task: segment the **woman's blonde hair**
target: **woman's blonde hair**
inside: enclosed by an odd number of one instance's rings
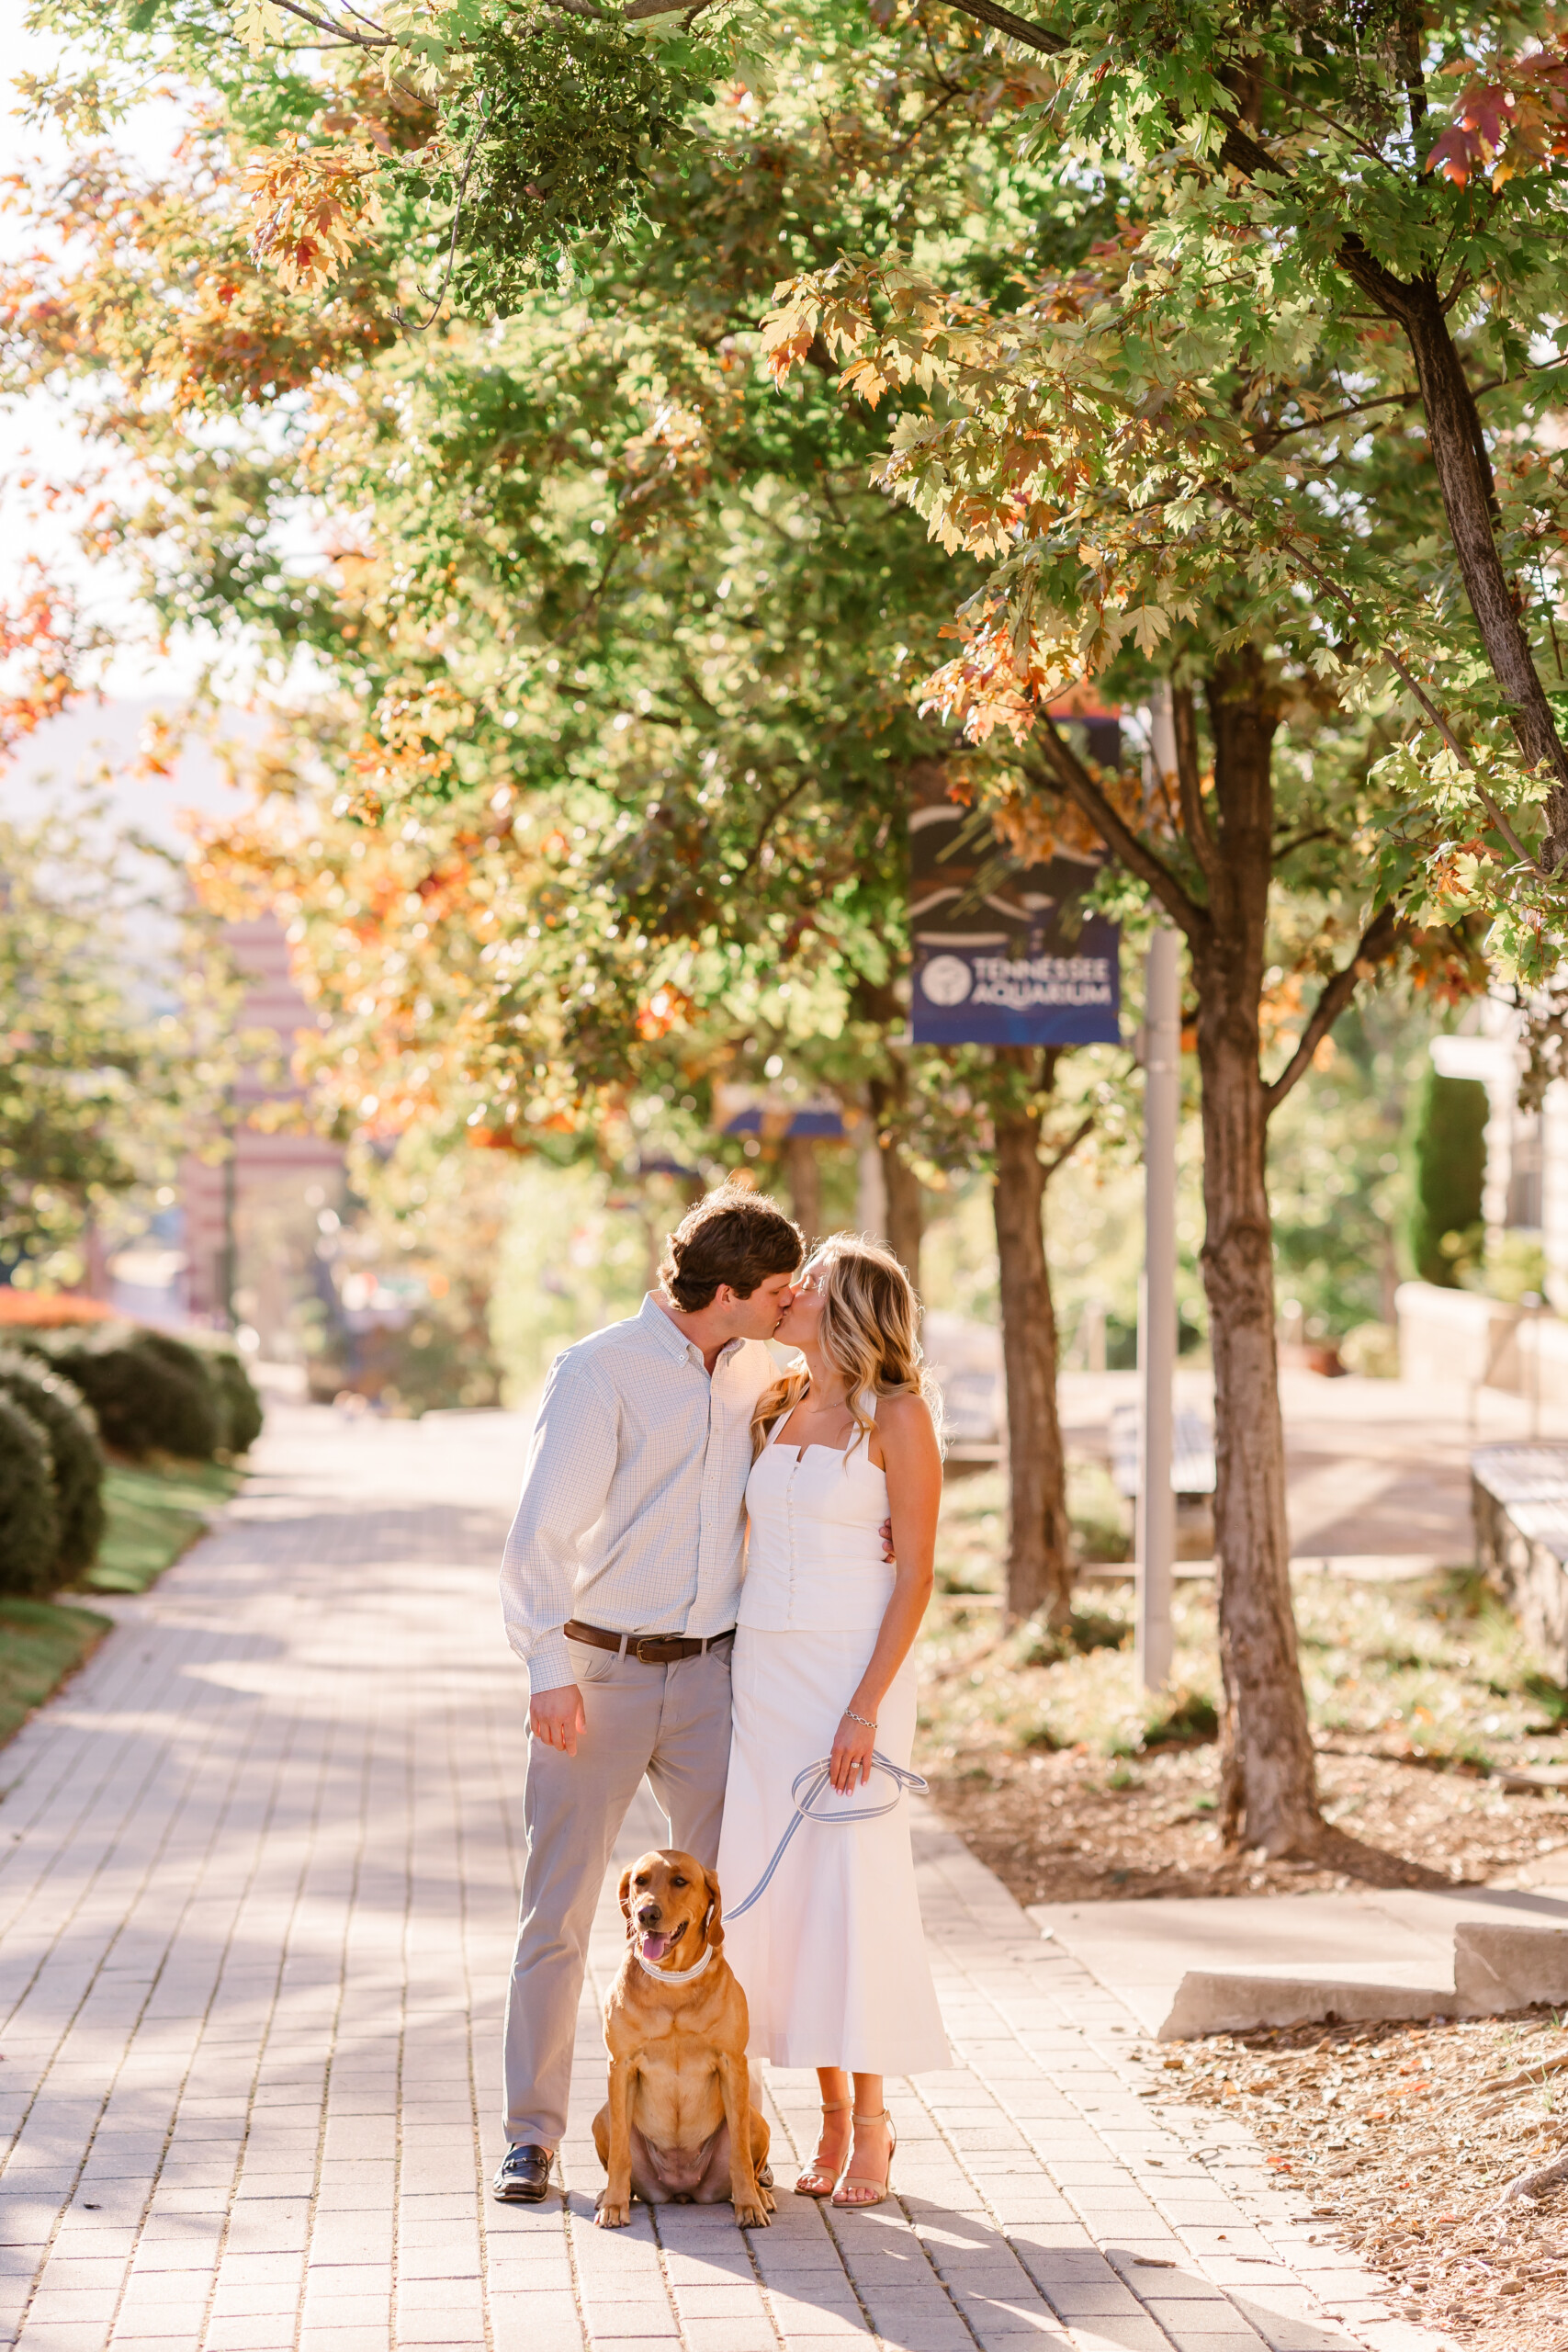
[[[904,1267],[887,1249],[862,1235],[843,1234],[831,1237],[811,1256],[801,1274],[819,1277],[823,1300],[818,1343],[833,1371],[842,1378],[855,1427],[847,1453],[870,1437],[875,1424],[860,1401],[864,1391],[882,1396],[913,1395],[924,1398],[940,1439],[942,1423],[942,1393],[924,1358],[919,1336],[919,1302]],[[803,1368],[781,1376],[760,1397],[752,1417],[753,1453],[760,1453],[775,1423],[793,1410],[809,1384]]]

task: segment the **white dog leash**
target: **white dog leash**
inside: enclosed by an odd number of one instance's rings
[[[890,1778],[896,1784],[892,1797],[883,1804],[816,1813],[812,1807],[830,1780],[831,1759],[820,1759],[804,1768],[795,1778],[791,1792],[795,1811],[761,1879],[740,1904],[726,1907],[725,1919],[732,1923],[754,1905],[765,1892],[791,1840],[803,1821],[815,1821],[829,1826],[847,1826],[881,1817],[896,1808],[906,1791],[921,1795],[929,1793],[929,1784],[920,1774],[897,1765],[879,1751],[873,1751],[872,1767]],[[807,1782],[810,1784],[803,1797],[800,1791]]]

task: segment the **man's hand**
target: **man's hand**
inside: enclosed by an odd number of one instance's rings
[[[574,1758],[579,1736],[585,1729],[585,1717],[581,1693],[575,1682],[531,1694],[530,1702],[530,1725],[534,1737]]]

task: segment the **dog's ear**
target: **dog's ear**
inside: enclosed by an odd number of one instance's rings
[[[618,1900],[620,1910],[626,1921],[628,1937],[633,1931],[629,1898],[634,1869],[629,1866],[622,1873],[618,1886]]]
[[[705,1933],[707,1945],[716,1949],[723,1945],[724,1938],[721,1912],[721,1899],[719,1884],[713,1871],[704,1869],[704,1878],[709,1899],[709,1907],[705,1918]]]

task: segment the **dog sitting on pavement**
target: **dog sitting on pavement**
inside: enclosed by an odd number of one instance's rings
[[[600,2227],[626,2225],[634,2194],[650,2204],[732,2202],[739,2225],[767,2226],[774,2206],[767,2164],[771,2129],[751,2100],[746,2052],[750,2023],[744,1992],[723,1957],[720,1892],[716,1878],[689,1854],[663,1849],[646,1853],[621,1876],[618,1900],[627,1925],[627,1951],[605,2004],[605,2040],[609,2056],[608,2100],[592,2123],[595,2144],[607,2176],[595,2215]]]

